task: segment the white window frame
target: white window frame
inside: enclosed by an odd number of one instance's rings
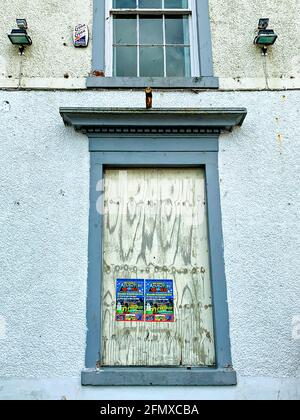
[[[199,58],[199,53],[197,26],[196,0],[188,0],[188,9],[126,9],[126,13],[130,14],[131,13],[138,14],[138,11],[142,11],[142,13],[152,15],[160,12],[167,11],[171,14],[180,14],[186,10],[190,10],[189,19],[190,51],[191,67],[191,77],[200,77]],[[113,12],[113,0],[105,0],[105,72],[106,77],[113,77]],[[166,66],[166,57],[164,57],[164,66]],[[164,47],[164,54],[166,50]],[[139,68],[139,61],[138,63],[138,70]],[[164,26],[164,32],[165,30],[165,24]]]

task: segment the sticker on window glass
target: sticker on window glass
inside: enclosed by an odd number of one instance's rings
[[[116,286],[116,321],[131,322],[140,322],[144,321],[144,296],[145,292],[144,285],[144,280],[118,279]]]
[[[174,295],[173,280],[146,280],[146,287],[145,310],[146,313],[145,318],[146,322],[175,322],[174,309]]]

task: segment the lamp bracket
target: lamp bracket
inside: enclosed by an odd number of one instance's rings
[[[25,19],[16,19],[16,22],[19,29],[27,30],[28,28],[27,20]]]
[[[269,24],[269,18],[261,18],[259,21],[258,28],[259,30],[263,30],[268,28]]]

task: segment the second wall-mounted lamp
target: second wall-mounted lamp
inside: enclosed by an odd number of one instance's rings
[[[263,18],[259,20],[258,29],[258,33],[254,40],[254,44],[255,44],[261,47],[262,49],[263,54],[266,55],[267,53],[268,47],[274,45],[278,37],[278,35],[271,29],[267,29],[269,25],[269,19],[267,18]]]
[[[18,19],[16,20],[18,28],[19,29],[13,29],[9,35],[8,33],[8,38],[9,38],[12,44],[18,46],[19,48],[20,53],[23,54],[24,52],[25,47],[28,46],[32,45],[32,40],[28,34],[27,31],[28,27],[26,19]]]

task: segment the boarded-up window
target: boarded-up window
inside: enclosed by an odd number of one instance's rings
[[[209,259],[204,168],[181,169],[144,169],[106,169],[105,174],[104,259],[102,317],[102,365],[108,366],[215,366],[215,352],[212,309],[212,300]],[[121,279],[157,280],[166,279],[174,282],[174,322],[138,322],[134,321],[122,322],[116,320],[117,304],[117,282]]]

